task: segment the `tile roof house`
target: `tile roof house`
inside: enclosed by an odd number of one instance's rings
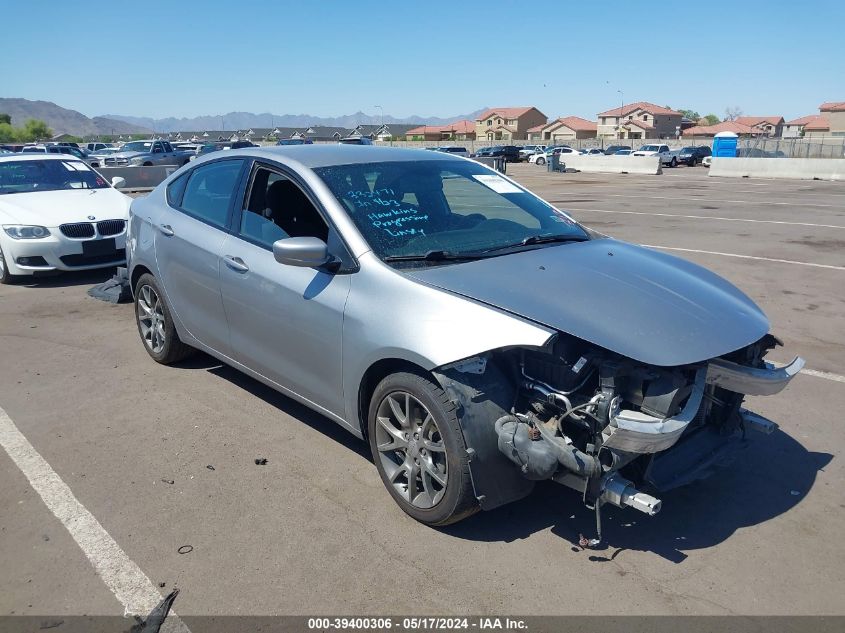
[[[782,136],[784,138],[795,138],[803,136],[804,132],[804,127],[807,123],[811,122],[820,115],[809,115],[788,121],[784,122]]]
[[[551,122],[535,126],[527,131],[529,140],[546,141],[558,141],[579,139],[596,138],[597,128],[596,123],[576,116],[560,117]]]
[[[803,136],[806,138],[833,136],[828,113],[813,116],[803,125]],[[841,136],[845,132],[840,132]]]
[[[706,126],[694,126],[682,131],[683,137],[711,137],[720,132],[732,132],[741,137],[760,136],[761,133],[759,129],[746,124],[740,123],[736,121],[724,121],[714,125]]]
[[[819,108],[822,115],[824,115],[829,126],[828,135],[833,136],[845,136],[845,100],[838,102],[827,102],[822,104]]]
[[[437,141],[446,140],[474,140],[476,137],[476,122],[468,120],[462,120],[439,126],[419,126],[411,128],[405,132],[405,140],[411,140]]]
[[[664,138],[675,137],[681,128],[683,115],[677,111],[648,102],[639,101],[601,112],[597,116],[597,136],[607,138],[641,139],[650,138]]]
[[[758,133],[764,136],[778,138],[782,136],[784,120],[782,116],[740,116],[735,119],[736,122],[758,129]]]
[[[491,141],[498,140],[507,141],[528,139],[528,129],[547,123],[547,117],[535,107],[529,106],[525,107],[512,107],[490,108],[475,119],[475,139],[480,140],[487,140]]]

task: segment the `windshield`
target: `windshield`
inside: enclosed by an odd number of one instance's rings
[[[148,141],[135,141],[124,144],[121,151],[130,152],[150,152],[152,146],[152,142]]]
[[[588,239],[587,233],[569,217],[534,195],[523,190],[484,166],[468,161],[444,160],[420,160],[346,165],[315,168],[314,172],[321,178],[344,207],[375,253],[379,258],[420,255],[439,250],[454,256],[476,254],[509,246],[522,247],[521,241],[527,238],[558,236],[580,240]]]
[[[657,145],[646,145],[642,147],[641,147],[640,151],[659,151],[660,147]]]
[[[72,159],[67,160],[48,160],[4,161],[0,162],[0,194],[22,193],[69,189],[100,189],[110,187],[100,175],[89,168],[85,163]]]

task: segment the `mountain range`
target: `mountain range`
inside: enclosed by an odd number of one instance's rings
[[[27,119],[35,119],[43,121],[57,134],[65,133],[83,137],[88,136],[135,133],[149,133],[151,129],[136,124],[104,117],[98,117],[90,118],[79,112],[61,107],[52,102],[44,101],[35,101],[19,98],[0,98],[0,113],[10,114],[13,126],[23,126]]]
[[[377,125],[382,123],[441,125],[464,119],[474,120],[484,109],[473,112],[446,118],[436,117],[424,117],[416,115],[400,118],[387,115],[367,114],[359,111],[352,114],[334,117],[320,117],[307,114],[285,114],[281,115],[268,113],[231,112],[220,115],[199,116],[191,118],[163,118],[159,119],[113,114],[102,115],[104,118],[122,121],[129,124],[160,132],[176,132],[214,130],[242,130],[252,128],[271,128],[278,127],[301,128],[311,126],[330,126],[350,129],[360,124],[370,124]]]

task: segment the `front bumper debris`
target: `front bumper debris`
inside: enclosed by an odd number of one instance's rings
[[[789,364],[779,367],[767,362],[763,368],[757,368],[740,365],[723,359],[715,359],[708,363],[706,382],[734,392],[750,395],[773,395],[783,390],[797,373],[804,367],[805,361],[800,357],[795,357]]]

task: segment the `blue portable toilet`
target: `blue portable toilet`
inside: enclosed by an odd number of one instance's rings
[[[716,133],[713,140],[712,153],[712,157],[737,157],[738,134],[727,131]]]

